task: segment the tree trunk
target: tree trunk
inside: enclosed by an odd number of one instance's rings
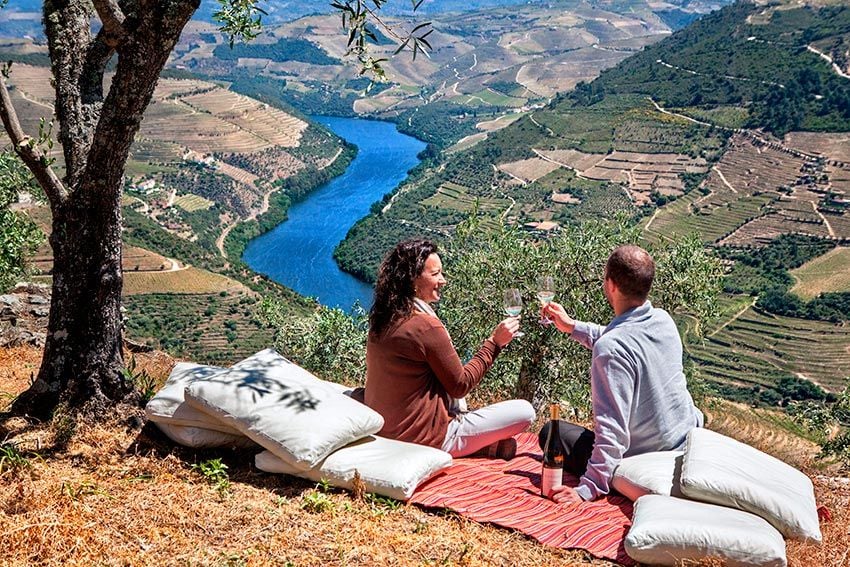
[[[121,223],[120,206],[109,204],[97,206],[84,198],[92,192],[78,191],[61,210],[55,210],[50,241],[54,254],[52,301],[43,361],[36,382],[14,402],[13,411],[45,419],[60,402],[97,412],[114,403],[138,401],[133,385],[123,375],[121,296],[122,283],[121,260]]]
[[[121,195],[124,169],[129,151],[162,69],[187,22],[201,0],[165,0],[140,4],[94,1],[94,6],[106,21],[94,39],[90,38],[89,3],[79,0],[52,0],[44,3],[44,18],[56,88],[56,105],[60,126],[59,136],[66,158],[66,174],[63,188],[58,181],[47,179],[42,183],[51,205],[54,223],[50,241],[54,256],[52,299],[44,356],[37,380],[13,404],[13,412],[46,419],[60,402],[95,413],[117,403],[138,401],[138,394],[123,372],[121,297],[123,281],[121,265]],[[119,57],[107,97],[103,97],[104,68],[115,51]],[[33,172],[46,172],[45,163],[21,148]],[[130,9],[125,20],[122,8]]]
[[[515,397],[527,400],[536,408],[541,406],[543,401],[540,381],[541,371],[541,364],[544,356],[539,352],[534,352],[530,359],[524,359],[521,365],[517,382],[514,393]]]

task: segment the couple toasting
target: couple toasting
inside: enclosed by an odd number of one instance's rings
[[[401,242],[386,256],[380,268],[369,323],[365,403],[383,415],[385,424],[379,435],[443,449],[455,457],[476,454],[511,459],[517,449],[513,436],[529,427],[536,417],[533,407],[526,400],[508,400],[466,412],[455,403],[478,385],[501,351],[517,334],[520,319],[511,316],[500,322],[469,362],[463,365],[444,326],[433,310],[446,282],[436,244],[418,239]],[[647,452],[680,448],[690,428],[702,426],[703,418],[687,390],[682,367],[682,345],[675,324],[666,312],[652,307],[647,297],[654,275],[654,261],[644,249],[628,245],[615,248],[606,263],[603,291],[616,316],[606,327],[573,320],[557,302],[544,305],[542,315],[552,320],[558,329],[594,352],[590,370],[594,431],[572,424],[561,424],[560,435],[568,454],[563,468],[581,478],[577,488],[562,487],[550,496],[559,503],[592,500],[608,493],[613,472],[622,458]],[[539,433],[543,441],[548,433],[546,427]]]

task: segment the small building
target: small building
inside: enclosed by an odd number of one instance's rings
[[[129,185],[128,191],[129,191],[145,195],[149,195],[155,193],[160,192],[162,188],[154,179],[148,179],[137,183]]]

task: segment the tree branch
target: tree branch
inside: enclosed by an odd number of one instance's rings
[[[33,138],[25,134],[21,126],[9,94],[4,77],[0,73],[0,117],[17,153],[32,172],[52,204],[59,204],[67,198],[67,192],[63,184],[48,163],[47,157],[39,147],[34,142]]]
[[[86,105],[103,103],[103,83],[106,66],[116,50],[109,44],[109,33],[104,27],[98,33],[89,47],[80,76],[80,92],[82,104]]]
[[[126,18],[119,5],[117,0],[91,0],[106,32],[105,42],[111,47],[115,47],[125,40],[127,34],[124,25]]]

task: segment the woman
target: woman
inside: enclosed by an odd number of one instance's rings
[[[478,385],[498,354],[512,339],[519,326],[519,318],[508,318],[499,323],[472,359],[465,366],[461,362],[445,329],[430,305],[440,300],[440,290],[446,283],[436,245],[426,240],[415,239],[399,243],[385,258],[379,270],[374,302],[369,317],[370,328],[367,346],[367,375],[364,402],[383,416],[386,423],[378,435],[443,449],[456,458],[481,451],[491,457],[512,458],[516,448],[513,435],[526,429],[534,421],[535,413],[531,405],[523,400],[505,401],[470,412],[450,412],[453,399],[462,398]]]

